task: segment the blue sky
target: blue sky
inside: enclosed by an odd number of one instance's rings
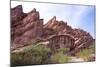
[[[25,13],[29,12],[34,8],[36,8],[37,11],[39,11],[41,20],[42,18],[44,19],[44,23],[45,23],[49,20],[54,16],[58,17],[57,18],[57,20],[62,20],[66,22],[74,28],[80,28],[88,32],[95,38],[95,8],[94,6],[90,6],[76,5],[59,4],[53,4],[41,3],[27,2],[22,2],[12,1],[11,3],[11,7],[14,7],[18,5],[22,5],[23,6],[23,10]]]

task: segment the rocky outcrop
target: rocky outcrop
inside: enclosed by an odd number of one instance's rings
[[[56,16],[54,16],[51,20],[47,22],[48,23],[44,25],[44,28],[47,28],[55,30],[58,34],[65,34],[71,31],[72,31],[72,30],[71,26],[67,25],[67,22],[62,21],[58,21],[56,20]]]
[[[16,49],[18,47],[22,47],[26,45],[28,45],[32,43],[34,43],[39,40],[42,41],[46,40],[44,41],[50,40],[49,45],[51,49],[56,49],[58,47],[62,48],[63,45],[63,47],[68,46],[68,48],[70,48],[70,53],[72,53],[73,54],[81,49],[86,48],[91,45],[92,41],[93,41],[93,37],[88,33],[85,31],[81,29],[74,29],[70,26],[66,23],[68,22],[61,21],[57,21],[56,16],[55,16],[45,24],[43,24],[43,19],[40,19],[39,12],[34,8],[31,12],[27,13],[24,13],[21,5],[17,6],[16,7],[11,9],[11,49]],[[68,45],[67,43],[69,43],[70,47]],[[51,43],[53,44],[50,44]]]
[[[92,36],[88,33],[85,31],[81,29],[73,29],[73,31],[74,35],[73,35],[75,40],[74,47],[72,51],[70,52],[73,54],[74,54],[80,50],[88,47],[93,44],[93,40],[94,41]]]
[[[74,44],[75,45],[70,46],[70,53],[74,54],[75,53],[81,49],[89,47],[92,43],[93,41],[93,39],[91,35],[85,31],[81,29],[74,29],[70,26],[66,23],[68,22],[61,21],[57,21],[55,15],[51,20],[47,22],[48,23],[44,25],[44,28],[46,28],[54,30],[56,32],[56,36],[58,34],[64,34],[62,35],[67,34],[68,34],[73,37],[74,37],[74,41],[75,39]],[[62,41],[62,40],[61,39],[61,41]],[[56,43],[55,42],[55,44],[56,44]]]
[[[71,48],[69,49],[73,48],[75,40],[74,40],[73,36],[72,36],[68,34],[63,35],[65,34],[59,34],[57,35],[53,35],[51,36],[47,39],[45,39],[49,41],[49,44],[46,46],[50,47],[53,52],[57,52],[58,49],[63,48]]]
[[[23,17],[24,14],[22,10],[22,5],[21,7],[20,5],[16,7],[11,9],[11,20],[12,18],[11,24],[12,22],[11,27],[11,34],[12,42],[11,40],[12,44],[11,47],[13,48],[11,49],[18,47],[23,46],[35,41],[36,38],[41,36],[42,35],[43,25],[43,19],[40,19],[39,16],[39,12],[35,10],[37,9],[34,9],[30,12],[28,13],[24,16]]]

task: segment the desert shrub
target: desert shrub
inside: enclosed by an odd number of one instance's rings
[[[95,56],[91,56],[95,54],[95,44],[93,43],[92,45],[87,48],[80,50],[77,54],[76,52],[76,56],[82,58],[86,61],[92,61],[91,57],[92,58]]]
[[[60,52],[53,54],[51,57],[52,64],[53,63],[65,63],[69,61],[71,59],[66,55],[62,53],[64,52]]]
[[[50,49],[45,47],[44,45],[40,44],[39,45],[35,45],[34,47],[34,44],[31,48],[25,49],[25,50],[21,52],[11,53],[11,65],[13,66],[24,65],[28,65],[35,64],[33,65],[38,64],[42,64],[49,63],[49,59],[48,59],[50,56]]]
[[[69,51],[69,48],[59,48],[57,51],[59,52],[66,53]]]
[[[70,59],[68,55],[67,54],[68,50],[69,52],[69,48],[61,48],[57,49],[57,52],[53,53],[50,59],[51,63],[65,63],[69,61]]]

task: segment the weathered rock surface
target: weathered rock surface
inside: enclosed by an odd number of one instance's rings
[[[72,54],[80,50],[81,49],[86,48],[91,45],[92,41],[93,41],[93,37],[88,33],[85,31],[81,29],[74,29],[70,26],[66,23],[68,22],[61,21],[57,21],[56,18],[56,16],[55,16],[45,24],[43,26],[43,19],[40,19],[39,12],[34,9],[30,12],[28,13],[24,13],[22,9],[22,6],[20,5],[16,7],[11,9],[11,47],[12,49],[16,49],[17,47],[21,47],[35,42],[39,39],[41,39],[41,41],[45,40],[46,42],[46,39],[50,41],[49,44],[50,48],[53,49],[51,48],[55,49],[59,47],[60,48],[67,46],[69,45],[66,43],[69,43],[70,53],[72,53]]]
[[[47,28],[52,29],[58,33],[59,34],[65,34],[71,32],[72,30],[71,26],[67,25],[67,22],[61,21],[57,21],[55,15],[51,20],[47,22],[48,23],[44,25],[44,28]]]
[[[47,22],[48,23],[44,25],[44,28],[46,28],[54,30],[56,32],[56,36],[58,34],[62,34],[63,35],[68,34],[72,37],[74,38],[74,45],[71,45],[70,47],[70,51],[72,52],[69,52],[73,54],[81,49],[86,48],[91,45],[93,41],[93,37],[88,33],[85,31],[81,29],[73,29],[71,26],[67,25],[67,22],[61,21],[57,21],[55,15],[51,20]],[[61,40],[57,42],[61,44],[60,41],[65,41],[62,39],[58,39]],[[55,41],[54,46],[56,43]],[[55,38],[56,40],[56,37]],[[70,41],[69,42],[70,44]],[[62,44],[63,46],[63,43]],[[55,48],[56,48],[56,47],[55,46]]]
[[[36,11],[36,9],[33,9],[30,13],[26,13],[28,14],[24,17],[21,16],[24,14],[22,10],[22,8],[20,5],[16,7],[11,9],[12,14],[11,15],[12,22],[10,22],[14,24],[11,25],[11,34],[12,42],[11,40],[12,44],[11,47],[13,48],[11,49],[18,47],[26,45],[34,41],[36,38],[41,36],[42,35],[43,25],[43,19],[40,19],[39,17],[39,13],[40,12]],[[19,18],[19,17],[22,17],[20,21]],[[17,26],[12,26],[15,25]]]

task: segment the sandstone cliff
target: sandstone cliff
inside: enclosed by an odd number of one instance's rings
[[[70,51],[71,53],[75,53],[76,52],[80,50],[78,49],[88,48],[86,47],[90,46],[93,40],[93,38],[90,34],[85,31],[81,29],[74,29],[70,26],[66,23],[68,22],[61,21],[57,21],[56,16],[55,16],[45,24],[43,26],[43,19],[40,19],[39,13],[40,12],[36,11],[35,7],[31,12],[27,13],[24,13],[21,5],[17,6],[16,7],[11,9],[11,48],[12,50],[18,48],[18,47],[22,47],[26,45],[28,45],[32,43],[34,43],[39,39],[43,40],[46,39],[50,38],[52,35],[56,35],[56,38],[55,36],[50,39],[52,39],[56,40],[57,39],[58,41],[57,37],[61,38],[59,39],[60,45],[64,44],[65,42],[62,41],[67,41],[62,38],[66,38],[64,37],[69,38],[68,40],[70,40],[71,37],[73,37],[72,41],[70,41],[68,42],[72,42],[73,40],[74,44],[70,46]],[[55,42],[53,42],[53,44],[58,44]],[[62,35],[66,37],[59,36]],[[54,47],[52,48],[54,48],[58,47],[56,46]]]
[[[16,7],[11,9],[11,20],[12,18],[11,23],[11,38],[12,42],[11,40],[12,46],[11,44],[12,49],[18,47],[26,45],[34,41],[36,38],[41,36],[42,35],[43,25],[43,19],[40,19],[39,14],[38,10],[37,12],[36,9],[34,9],[30,12],[26,14],[25,13],[24,14],[22,10],[22,6],[20,5]]]

